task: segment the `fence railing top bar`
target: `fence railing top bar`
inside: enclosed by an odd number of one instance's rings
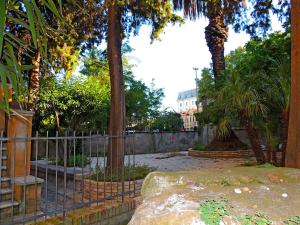
[[[42,140],[65,140],[65,139],[69,140],[78,139],[95,139],[99,138],[100,139],[119,138],[126,138],[132,136],[132,134],[127,134],[123,135],[119,135],[121,136],[113,135],[90,135],[78,136],[80,135],[74,136],[41,136],[23,137],[12,137],[12,138],[0,136],[0,141],[5,141],[3,142],[10,141],[26,141],[31,140],[29,141]]]

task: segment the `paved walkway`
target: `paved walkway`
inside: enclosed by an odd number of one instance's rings
[[[125,156],[125,163],[128,164],[128,163],[132,164],[135,159],[135,164],[146,165],[154,167],[158,170],[163,171],[171,171],[188,170],[206,168],[223,168],[237,166],[248,160],[246,159],[219,159],[203,158],[199,158],[188,156],[187,152],[178,152],[174,153],[164,153],[148,154],[144,154],[132,156]],[[95,168],[97,160],[97,158],[92,158],[92,167]],[[103,158],[98,158],[98,165],[103,166]]]

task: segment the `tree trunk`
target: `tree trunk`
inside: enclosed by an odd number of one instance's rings
[[[37,100],[40,86],[40,65],[41,55],[38,51],[32,59],[32,65],[35,67],[30,71],[29,76],[29,103],[33,103],[34,106]]]
[[[246,110],[240,110],[240,117],[242,122],[245,127],[247,133],[254,153],[257,161],[259,163],[264,163],[266,162],[266,158],[262,149],[260,138],[257,130],[254,128],[250,119],[246,112]]]
[[[226,25],[225,25],[223,21],[223,17],[220,13],[219,15],[213,15],[209,16],[209,23],[207,27],[205,29],[205,36],[207,44],[207,45],[212,56],[212,61],[214,77],[217,78],[221,75],[221,71],[225,69],[224,48],[224,42],[227,41],[228,35],[228,29]]]
[[[287,167],[300,168],[300,12],[300,0],[291,0],[291,40],[292,44],[291,53],[291,101],[288,134],[288,138],[286,152],[286,158],[285,162]]]
[[[282,151],[282,153],[281,166],[285,166],[286,151],[287,143],[288,133],[289,115],[289,111],[284,110],[281,114],[280,123],[280,141],[282,145],[281,147]]]
[[[108,37],[107,41],[108,47],[108,57],[110,74],[111,90],[111,99],[109,129],[109,135],[112,136],[109,141],[108,157],[107,162],[107,169],[112,171],[114,173],[120,172],[123,167],[125,142],[124,138],[125,124],[125,105],[123,73],[122,65],[121,44],[122,44],[121,35],[122,30],[121,23],[121,9],[117,4],[117,0],[109,2],[108,11]]]

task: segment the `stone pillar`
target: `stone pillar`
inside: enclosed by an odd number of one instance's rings
[[[8,168],[8,172],[11,177],[20,177],[30,175],[30,168],[31,146],[32,124],[32,120],[33,112],[16,110],[15,112],[10,114],[8,121],[8,126],[7,133],[8,141],[7,145],[8,161],[7,160]]]

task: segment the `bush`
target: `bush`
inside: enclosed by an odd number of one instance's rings
[[[131,166],[126,165],[121,173],[117,174],[113,173],[111,175],[110,171],[105,171],[105,169],[103,168],[96,168],[95,172],[91,177],[92,180],[99,181],[111,181],[115,182],[118,181],[122,181],[122,174],[124,174],[124,181],[129,181],[143,179],[151,172],[155,170],[155,168],[147,166],[148,165],[129,165]]]
[[[84,167],[89,164],[90,164],[91,160],[88,156],[79,154],[77,155],[75,155],[75,161],[74,159],[74,155],[72,155],[68,158],[67,163],[67,167],[74,167],[74,160],[75,162],[75,167]],[[49,158],[49,164],[52,165],[56,165],[56,159],[54,158]],[[57,160],[57,164],[60,166],[64,166],[64,160],[59,158]]]
[[[201,151],[205,150],[205,145],[199,143],[195,143],[193,146],[193,150],[197,150]]]

